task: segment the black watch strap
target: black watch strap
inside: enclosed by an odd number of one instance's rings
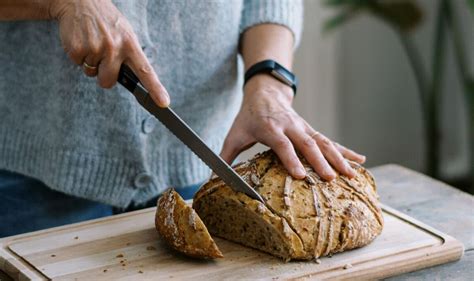
[[[284,67],[273,60],[265,60],[255,64],[246,71],[244,85],[255,75],[261,73],[267,73],[271,75],[281,82],[289,86],[293,89],[295,96],[297,89],[297,79],[295,75],[290,71]]]

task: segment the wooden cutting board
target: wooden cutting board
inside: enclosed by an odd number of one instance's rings
[[[127,279],[132,280],[153,279],[157,280],[170,279],[212,280],[233,279],[287,279],[291,278],[312,279],[347,279],[362,278],[366,279],[386,277],[456,260],[462,256],[463,247],[460,242],[388,207],[384,207],[385,228],[380,236],[368,246],[329,257],[321,258],[319,263],[312,261],[299,261],[286,263],[279,259],[258,251],[221,239],[215,239],[225,257],[215,261],[205,261],[188,258],[169,249],[160,238],[154,228],[154,218],[155,208],[147,209],[120,215],[7,238],[0,240],[0,269],[15,279],[27,280],[64,279],[92,280],[103,279]]]

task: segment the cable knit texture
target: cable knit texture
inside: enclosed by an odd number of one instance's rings
[[[157,120],[139,106],[132,95],[118,85],[110,90],[99,89],[94,79],[86,77],[80,68],[69,61],[61,46],[57,23],[50,21],[0,22],[0,168],[37,178],[53,189],[77,196],[121,207],[144,202],[159,194],[169,186],[181,187],[204,181],[211,171]],[[262,23],[276,23],[289,27],[298,42],[301,29],[302,5],[298,0],[256,0],[176,1],[172,0],[146,1],[113,1],[131,23],[146,54],[171,97],[171,106],[205,141],[214,151],[219,152],[228,131],[241,103],[242,69],[238,59],[238,42],[240,33],[254,25]]]

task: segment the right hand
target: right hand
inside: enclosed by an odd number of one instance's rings
[[[167,107],[171,101],[166,90],[159,80],[154,70],[143,51],[135,34],[129,22],[121,13],[110,0],[83,0],[79,1],[73,0],[52,0],[49,6],[50,16],[59,21],[60,36],[64,49],[73,62],[82,66],[85,74],[91,77],[97,76],[98,84],[103,88],[112,88],[117,81],[121,63],[128,65],[134,72],[148,91],[157,105]],[[85,67],[84,63],[88,65],[96,68]]]

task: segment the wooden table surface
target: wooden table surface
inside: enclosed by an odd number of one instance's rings
[[[379,194],[383,203],[427,224],[457,239],[463,243],[465,248],[464,256],[459,261],[393,277],[386,280],[473,280],[474,276],[474,197],[444,183],[398,165],[389,164],[370,169],[376,178]]]
[[[465,253],[461,260],[453,263],[438,266],[398,276],[387,279],[390,280],[472,280],[474,273],[474,197],[433,179],[403,167],[393,164],[376,167],[371,169],[377,181],[378,191],[383,203],[402,212],[460,240],[465,245]],[[7,280],[4,274],[0,273],[0,280]]]

